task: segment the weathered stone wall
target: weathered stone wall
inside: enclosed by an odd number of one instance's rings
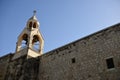
[[[98,32],[88,36],[76,41],[64,46],[49,52],[41,56],[40,58],[39,75],[39,80],[120,80],[120,24],[118,24],[113,26]],[[108,69],[106,60],[108,59],[111,58],[113,59],[114,67],[115,68]]]
[[[37,80],[38,79],[37,75],[38,77],[39,67],[39,60],[41,59],[37,58],[32,58],[26,59],[26,56],[23,56],[19,58],[10,62],[8,68],[7,66],[6,74],[4,80]]]
[[[9,63],[13,54],[10,53],[10,54],[4,56],[0,58],[0,80],[4,80],[7,69]]]
[[[0,80],[38,80],[39,65],[40,59],[41,58],[36,57],[38,58],[30,58],[28,60],[26,54],[25,56],[21,56],[20,58],[13,60],[12,61],[13,55],[14,54],[9,54],[0,58]]]

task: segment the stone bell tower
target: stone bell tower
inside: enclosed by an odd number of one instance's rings
[[[18,37],[18,40],[16,44],[16,51],[14,56],[13,59],[15,59],[25,55],[28,57],[26,58],[36,57],[41,56],[39,55],[43,54],[43,50],[44,42],[42,35],[39,30],[39,27],[40,25],[36,17],[36,11],[34,11],[34,13],[32,17],[28,20],[26,26]]]

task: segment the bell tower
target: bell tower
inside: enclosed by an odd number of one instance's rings
[[[28,58],[33,57],[37,57],[41,55],[42,53],[43,55],[43,51],[44,41],[42,35],[39,30],[40,24],[36,17],[36,11],[34,11],[33,15],[27,22],[26,26],[18,37],[18,39],[16,45],[16,49],[15,54],[13,58],[13,59],[20,58],[18,57],[26,55],[27,57]]]

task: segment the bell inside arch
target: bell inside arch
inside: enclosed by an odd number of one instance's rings
[[[34,21],[33,28],[36,28],[37,27],[37,23],[35,22]]]
[[[32,27],[32,22],[30,22],[29,24],[29,28],[31,31]]]
[[[34,50],[38,52],[40,51],[40,43],[39,38],[36,34],[35,36],[34,34],[32,43],[33,47],[33,51]]]
[[[28,35],[26,34],[24,34],[22,38],[21,47],[22,50],[24,48],[27,47],[28,41]]]

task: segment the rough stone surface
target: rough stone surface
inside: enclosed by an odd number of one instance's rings
[[[0,60],[0,69],[2,69],[0,73],[0,80],[120,80],[120,24],[117,24],[115,25],[88,36],[61,47],[44,54],[39,57],[35,58],[26,59],[26,56],[23,56],[17,59],[13,60],[11,60],[13,55],[9,55],[1,57]],[[108,69],[106,61],[106,60],[110,58],[112,58],[113,59],[114,67],[110,69]]]
[[[7,72],[8,63],[10,62],[12,56],[11,52],[10,54],[4,56],[0,58],[0,80],[4,80],[6,72]]]
[[[93,34],[82,39],[76,41],[64,46],[57,49],[49,52],[41,56],[39,72],[39,80],[120,80],[120,24],[118,24],[116,25],[111,27]],[[109,69],[107,68],[106,59],[108,59],[109,58],[113,58],[113,60],[115,67],[111,69]],[[75,59],[74,64],[72,61],[73,57]]]
[[[1,71],[6,73],[2,76],[4,76],[3,79],[0,75],[0,80],[37,80],[38,73],[39,71],[39,58],[34,58],[26,59],[26,56],[22,56],[22,57],[17,59],[13,61],[11,61],[7,63],[6,64],[8,65],[4,68],[4,65],[3,67],[4,64],[1,65],[3,66],[0,66],[1,67],[2,67],[5,69],[1,69],[3,70]]]

